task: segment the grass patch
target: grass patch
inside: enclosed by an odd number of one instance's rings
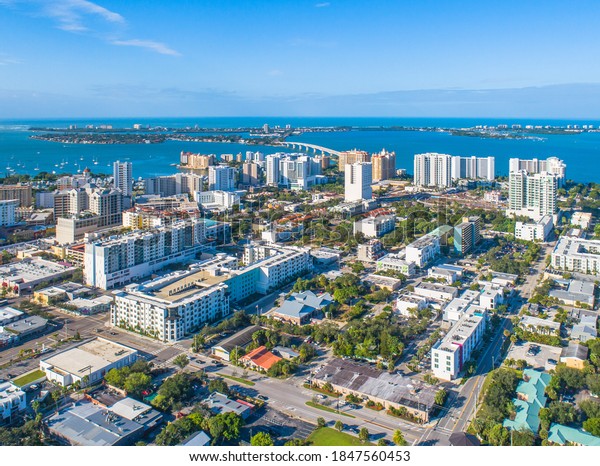
[[[321,404],[312,402],[313,401],[309,401],[305,403],[307,406],[311,407],[325,411],[342,415],[347,417],[354,418],[356,417],[354,416],[341,411],[339,412],[332,408],[325,406]]]
[[[224,378],[229,379],[249,386],[253,386],[256,384],[253,382],[245,379],[232,376],[221,373],[216,374]]]
[[[326,427],[315,429],[307,439],[308,443],[313,446],[369,446],[374,444],[370,443],[363,443],[356,437],[343,432],[340,432],[332,428]]]
[[[17,386],[22,387],[37,380],[45,377],[46,375],[44,371],[38,369],[34,371],[17,378],[11,381]]]
[[[303,387],[321,394],[332,397],[337,398],[341,396],[339,393],[335,392],[331,392],[324,390],[321,388],[317,386],[309,384],[303,384]]]

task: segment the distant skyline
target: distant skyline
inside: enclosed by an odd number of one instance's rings
[[[572,4],[556,1],[517,2],[441,1],[405,2],[381,0],[375,2],[349,1],[176,1],[0,0],[0,118],[167,116],[387,116],[600,118],[600,64],[592,52],[600,46],[600,31],[597,27],[600,3],[586,0]]]

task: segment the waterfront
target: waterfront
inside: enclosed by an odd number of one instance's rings
[[[290,124],[295,127],[348,125],[366,127],[401,125],[405,126],[470,127],[477,125],[517,124],[564,125],[573,123],[598,125],[597,121],[580,121],[487,119],[327,118],[301,118],[241,117],[237,118],[129,119],[82,119],[64,120],[0,121],[0,170],[5,174],[8,167],[16,173],[34,174],[38,171],[76,172],[88,166],[93,172],[110,173],[112,161],[120,160],[133,162],[135,178],[169,174],[174,171],[181,151],[221,154],[260,150],[265,154],[289,150],[273,147],[241,144],[169,141],[159,144],[66,144],[29,139],[32,132],[26,130],[32,125],[66,127],[71,124],[82,126],[89,124],[112,124],[116,127],[130,127],[135,123],[154,126],[184,127],[198,125],[204,127],[260,127],[265,123],[272,126]],[[397,168],[405,168],[412,172],[413,154],[427,152],[437,152],[466,156],[496,156],[496,175],[507,175],[508,159],[512,157],[531,158],[559,157],[567,163],[567,178],[582,182],[591,181],[600,182],[600,170],[590,170],[600,154],[600,133],[588,133],[568,135],[545,135],[539,139],[502,139],[456,136],[447,133],[419,131],[365,131],[305,133],[287,139],[314,144],[338,150],[360,149],[375,152],[384,148],[397,152]]]

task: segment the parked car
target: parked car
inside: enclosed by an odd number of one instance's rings
[[[269,398],[261,394],[260,394],[255,397],[261,400],[266,401],[269,399]]]

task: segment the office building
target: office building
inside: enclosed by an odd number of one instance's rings
[[[509,161],[509,173],[524,170],[530,174],[537,174],[545,172],[556,176],[558,187],[563,186],[566,180],[566,164],[561,160],[556,157],[550,157],[545,160],[532,159],[528,160],[527,159],[511,158]]]
[[[431,366],[434,376],[442,380],[452,380],[457,378],[462,371],[466,362],[470,359],[473,351],[478,345],[482,339],[486,326],[487,316],[484,310],[482,313],[479,308],[473,308],[473,310],[467,310],[459,320],[442,339],[437,342],[433,347],[431,351]]]
[[[551,256],[551,266],[559,270],[596,275],[600,273],[600,240],[589,240],[578,238],[566,237],[562,236],[559,240]]]
[[[381,215],[374,217],[369,217],[354,222],[354,235],[361,233],[368,238],[376,238],[381,237],[388,233],[394,231],[396,218],[395,215]]]
[[[428,187],[443,188],[452,186],[452,177],[451,168],[452,170],[451,156],[446,154],[432,153],[426,153],[422,154],[418,154],[414,156],[414,185],[421,187]]]
[[[545,241],[552,232],[554,227],[553,219],[551,215],[546,215],[536,222],[527,222],[517,221],[515,225],[515,238],[528,241]]]
[[[495,177],[495,157],[470,157],[452,156],[451,161],[451,176],[452,180],[468,179],[469,180],[481,180],[494,181]]]
[[[384,148],[380,153],[372,155],[371,159],[372,167],[372,181],[375,182],[385,180],[392,178],[396,175],[396,156],[395,152],[387,152]]]
[[[19,204],[19,200],[15,199],[13,200],[0,200],[0,227],[8,227],[12,226],[16,224],[16,210]]]
[[[138,359],[138,351],[127,346],[101,338],[96,338],[40,360],[40,368],[46,375],[47,379],[60,385],[66,387],[78,382],[83,386],[94,384],[101,381],[106,373],[113,368],[121,368],[132,364]]]
[[[415,264],[417,267],[422,268],[428,263],[440,254],[440,237],[430,233],[419,238],[406,246],[405,253],[405,257],[406,261]]]
[[[208,184],[209,190],[216,191],[234,191],[236,186],[236,170],[232,167],[220,165],[216,166],[210,166],[208,169]]]
[[[368,200],[372,198],[372,190],[371,186],[372,182],[372,164],[367,162],[356,162],[356,163],[345,165],[345,201],[350,202],[355,201]]]
[[[557,210],[557,179],[555,175],[545,172],[530,174],[524,170],[514,171],[509,173],[509,203],[507,215],[511,215],[526,216],[536,221],[547,215],[554,215]]]
[[[117,161],[113,163],[113,179],[114,187],[120,191],[123,196],[131,196],[133,192],[133,185],[132,162],[123,162]]]

